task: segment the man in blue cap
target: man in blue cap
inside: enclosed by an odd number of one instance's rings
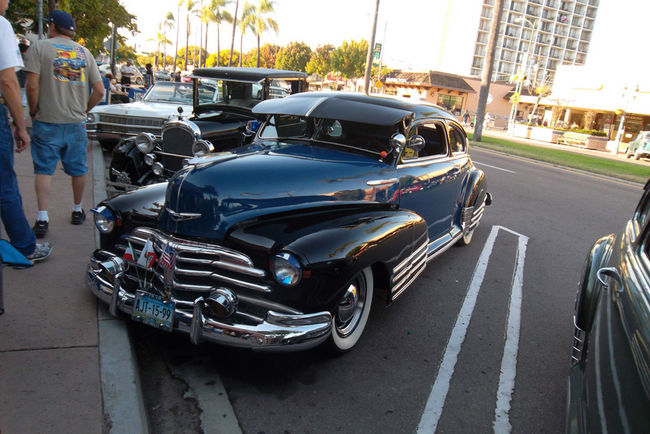
[[[81,206],[88,168],[86,161],[87,137],[85,127],[87,114],[104,96],[104,86],[94,58],[86,48],[72,40],[76,29],[75,22],[66,11],[52,10],[49,17],[49,39],[38,41],[30,47],[25,58],[25,70],[27,74],[26,94],[33,123],[31,135],[38,214],[33,230],[39,239],[47,234],[49,225],[48,209],[52,178],[59,160],[61,160],[65,173],[71,176],[74,203],[72,209],[71,224],[80,225],[85,219],[85,213]],[[89,86],[92,90],[89,96]]]
[[[34,235],[25,217],[17,180],[13,166],[14,158],[14,142],[16,152],[21,152],[29,146],[30,138],[26,131],[23,117],[20,90],[15,70],[23,66],[22,60],[11,24],[3,17],[8,5],[8,0],[0,0],[0,215],[13,247],[34,263],[48,257],[51,252],[50,243],[36,244]],[[13,134],[9,123],[8,112],[10,112],[13,120],[14,129]],[[0,291],[2,286],[0,281]]]

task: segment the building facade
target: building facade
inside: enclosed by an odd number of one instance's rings
[[[558,65],[583,65],[586,60],[600,0],[503,0],[503,11],[495,56],[493,81],[510,80],[513,76],[523,74],[528,81],[549,85],[553,82]],[[480,76],[488,49],[489,30],[494,12],[494,0],[482,0],[482,5],[470,73],[473,76]]]

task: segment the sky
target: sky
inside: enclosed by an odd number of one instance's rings
[[[303,42],[314,48],[328,43],[338,47],[344,41],[370,39],[376,0],[275,0],[275,18],[279,25],[278,35],[272,32],[262,35],[261,43],[275,43],[282,46],[294,41]],[[650,68],[650,53],[642,45],[647,39],[645,32],[650,11],[650,2],[643,0],[601,0],[586,63],[596,68],[607,70],[627,80],[642,80]],[[436,41],[431,40],[432,29],[443,24],[445,9],[449,0],[380,0],[376,40],[384,44],[383,63],[389,67],[418,71],[436,69],[439,59]],[[169,10],[176,16],[178,0],[119,0],[129,12],[136,16],[140,33],[129,39],[137,44],[137,51],[156,51],[155,36],[159,25]],[[474,41],[478,23],[460,18],[456,19],[453,25],[467,26],[468,32],[454,32]],[[221,49],[229,48],[231,38],[232,26],[226,23],[221,30]],[[243,44],[244,52],[256,47],[255,36],[245,33]],[[208,41],[208,52],[216,52],[216,39],[215,28],[211,26]],[[191,36],[190,45],[198,45],[198,20],[196,18],[192,29],[197,29]],[[184,35],[185,15],[181,10],[181,35]],[[239,51],[239,36],[236,36],[235,49]],[[167,37],[175,42],[175,33]],[[450,71],[465,74],[470,71]],[[184,46],[184,37],[178,47]],[[450,51],[444,56],[454,56]],[[231,14],[235,7],[228,7]],[[245,0],[239,0],[241,8]]]

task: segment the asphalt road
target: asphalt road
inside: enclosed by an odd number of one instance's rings
[[[375,303],[363,338],[351,353],[331,358],[317,350],[300,353],[263,354],[206,344],[194,347],[184,335],[167,335],[141,325],[129,325],[136,344],[152,429],[156,432],[231,432],[238,427],[245,433],[344,432],[400,433],[405,432],[508,432],[563,432],[564,426],[566,379],[571,341],[573,301],[585,256],[596,238],[620,230],[633,211],[642,188],[473,148],[472,158],[487,174],[489,190],[495,197],[469,247],[454,247],[432,262],[414,285],[389,309]]]

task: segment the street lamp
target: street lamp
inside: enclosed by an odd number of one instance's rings
[[[529,43],[527,52],[524,53],[522,61],[522,67],[523,75],[527,77],[528,71],[528,62],[531,55],[532,48],[535,44],[541,20],[539,19],[532,21],[524,17],[521,17],[513,22],[517,23],[518,22],[522,24],[522,29],[524,25],[523,21],[529,24],[533,30]],[[523,79],[522,74],[517,74],[517,83],[515,91],[515,95],[520,95]],[[512,123],[515,121],[519,101],[516,101],[512,107],[509,121]]]

